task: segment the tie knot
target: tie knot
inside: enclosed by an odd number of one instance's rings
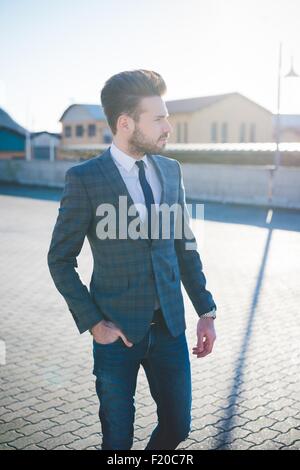
[[[138,161],[135,162],[139,169],[143,171],[144,169],[144,161],[142,160]]]

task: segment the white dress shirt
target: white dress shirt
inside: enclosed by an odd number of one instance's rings
[[[147,212],[143,190],[142,190],[139,179],[139,169],[136,163],[137,159],[123,152],[113,143],[110,145],[110,152],[124,182],[135,205],[138,204],[137,208],[142,222],[144,222],[146,218]],[[152,162],[144,155],[142,159],[144,163],[146,179],[151,187],[155,204],[159,206],[161,199],[161,194],[162,190],[160,181]],[[157,293],[156,292],[155,309],[159,309],[160,305]]]

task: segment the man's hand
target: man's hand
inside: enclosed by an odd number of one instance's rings
[[[133,343],[129,342],[123,333],[114,323],[104,320],[102,320],[91,328],[91,332],[95,341],[103,345],[112,343],[116,341],[120,336],[127,347],[132,347]]]
[[[193,354],[198,356],[196,358],[204,357],[212,352],[213,346],[216,339],[216,334],[214,324],[214,318],[202,318],[200,317],[198,321],[197,328],[197,336],[198,340],[197,342],[197,346],[193,348]]]

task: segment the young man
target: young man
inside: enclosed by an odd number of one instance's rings
[[[199,317],[197,328],[198,342],[192,353],[202,358],[211,352],[216,338],[214,324],[216,306],[211,294],[206,288],[206,281],[195,239],[186,219],[185,195],[180,165],[176,160],[158,155],[165,146],[171,130],[166,106],[161,96],[166,92],[166,86],[161,76],[153,71],[136,70],[119,73],[108,80],[101,92],[101,101],[114,138],[110,148],[101,155],[67,170],[64,190],[48,255],[48,264],[55,285],[66,301],[80,333],[90,330],[93,336],[94,374],[96,378],[96,390],[100,403],[99,414],[103,436],[102,449],[130,449],[133,442],[134,416],[135,411],[134,400],[138,370],[142,364],[148,380],[151,394],[157,405],[158,422],[145,449],[175,449],[179,443],[187,438],[191,422],[191,379],[189,355],[185,333],[184,307],[180,281],[182,281]],[[86,235],[89,241],[94,259],[94,266],[89,291],[82,283],[75,268]],[[166,236],[164,219],[160,207],[173,207],[177,208]],[[131,209],[124,211],[124,199]],[[193,249],[188,248],[189,243],[193,244]],[[109,229],[105,234],[104,225]]]

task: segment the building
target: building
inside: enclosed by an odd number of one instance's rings
[[[25,159],[26,147],[26,130],[14,121],[11,117],[7,112],[0,108],[0,159]]]
[[[102,108],[100,105],[86,104],[73,104],[67,108],[59,120],[62,124],[62,132],[61,147],[64,149],[80,147],[89,144],[101,144],[110,143],[112,139],[111,132],[108,125]]]
[[[280,122],[280,142],[300,142],[300,115],[292,114],[281,114],[279,124]],[[274,140],[276,136],[276,125],[277,117],[278,116],[274,115],[273,126],[274,124]]]
[[[45,131],[35,132],[31,134],[31,158],[39,160],[49,160],[54,161],[57,156],[57,150],[60,144],[61,139],[61,135],[57,133],[52,133]]]
[[[272,120],[273,116],[270,111],[239,93],[232,93],[168,101],[166,103],[170,116],[170,122],[173,127],[173,131],[169,140],[170,143],[222,143],[273,142],[273,127]]]
[[[188,143],[192,144],[251,143],[270,143],[276,141],[276,117],[267,109],[238,92],[224,94],[176,100],[171,100],[166,102],[169,114],[169,120],[173,128],[169,141],[170,144],[181,144]],[[97,145],[111,143],[112,136],[101,105],[81,104],[73,104],[66,109],[60,120],[62,124],[62,132],[61,147],[62,151],[82,150],[88,148],[96,151]],[[281,142],[300,142],[300,115],[281,115]]]

